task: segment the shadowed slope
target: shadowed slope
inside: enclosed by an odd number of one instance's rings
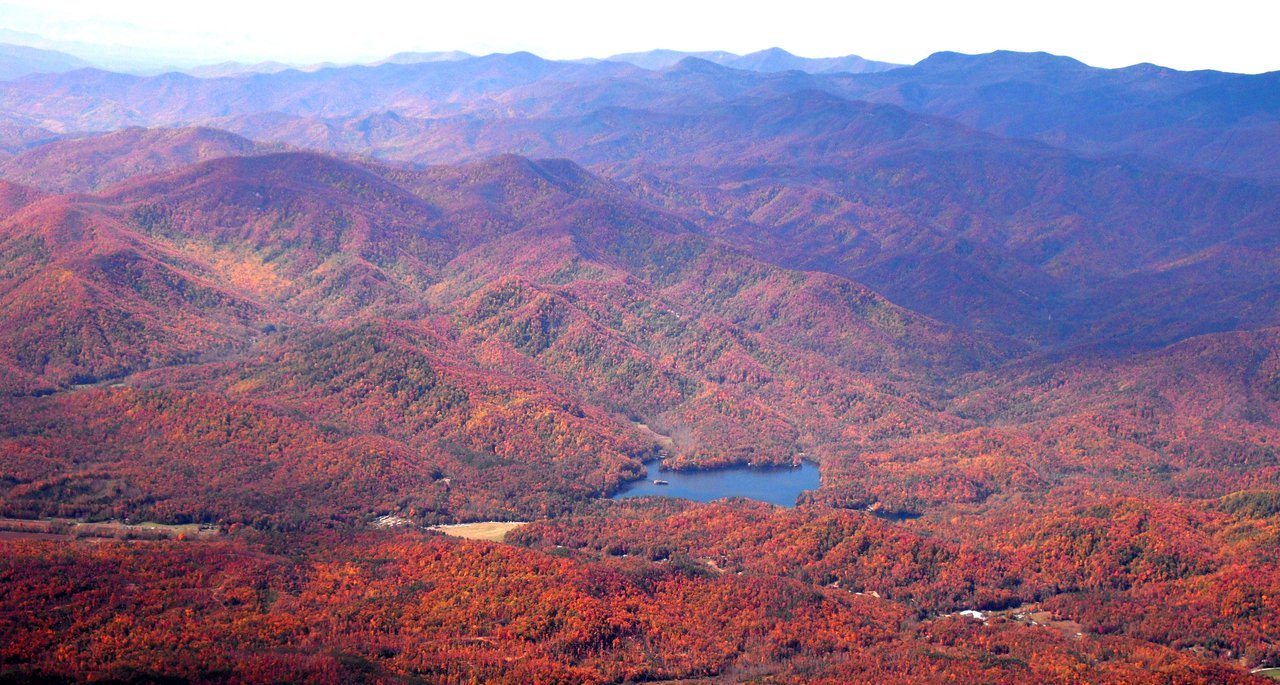
[[[96,191],[134,176],[171,170],[197,162],[220,157],[253,155],[268,151],[271,146],[264,146],[227,132],[209,128],[149,129],[133,128],[102,135],[58,140],[21,153],[0,164],[0,176],[59,193]]]

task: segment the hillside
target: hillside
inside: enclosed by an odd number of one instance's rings
[[[791,462],[806,450],[818,453],[834,441],[869,441],[954,424],[911,388],[924,380],[989,366],[1009,354],[1004,341],[969,336],[895,306],[860,285],[830,276],[787,271],[700,235],[691,227],[568,162],[505,157],[474,165],[408,171],[350,164],[311,153],[220,159],[134,180],[95,196],[54,197],[28,205],[9,220],[4,247],[14,268],[3,289],[6,361],[27,379],[9,391],[22,393],[36,377],[51,389],[117,379],[161,392],[161,407],[184,396],[162,394],[200,377],[199,402],[248,401],[221,410],[253,417],[294,406],[316,421],[418,450],[437,471],[468,473],[447,450],[495,451],[518,462],[556,458],[554,469],[595,469],[600,452],[579,466],[566,461],[565,448],[533,447],[552,423],[567,421],[579,443],[590,424],[627,447],[615,448],[620,462],[574,495],[554,494],[572,502],[611,487],[655,446],[627,421],[643,422],[672,437],[679,463]],[[13,402],[24,409],[12,426],[31,420],[28,411],[78,414],[133,401],[125,390]],[[42,459],[55,468],[68,446],[116,440],[91,428],[67,424]],[[196,518],[230,496],[212,488],[174,516]],[[438,516],[477,511],[474,499],[437,506]],[[761,421],[774,427],[767,449],[752,433]],[[169,500],[156,485],[138,487],[144,500]],[[100,464],[102,475],[125,476],[134,466]],[[544,483],[529,493],[551,496],[560,486]],[[374,376],[403,389],[383,395]],[[425,422],[416,414],[429,405],[438,416]],[[422,373],[424,386],[404,385]],[[210,449],[191,445],[172,454]],[[59,297],[46,297],[56,279]]]
[[[101,135],[58,139],[21,152],[0,163],[0,177],[58,193],[93,192],[135,176],[171,170],[197,162],[220,157],[252,155],[270,151],[273,146],[259,144],[227,132],[208,128],[166,129],[131,128]]]
[[[1174,170],[1160,163],[1129,158],[1088,158],[1048,146],[992,136],[939,118],[912,114],[897,107],[859,103],[811,89],[777,98],[756,98],[703,107],[695,115],[615,108],[582,116],[485,122],[470,118],[424,121],[389,115],[328,123],[321,138],[295,121],[257,122],[258,135],[342,150],[376,149],[412,160],[457,159],[511,149],[570,156],[605,174],[627,180],[653,201],[754,252],[792,267],[825,271],[866,283],[897,302],[953,324],[1035,340],[1040,345],[1095,343],[1153,345],[1233,325],[1273,325],[1278,314],[1262,294],[1275,286],[1276,273],[1249,255],[1273,253],[1277,209],[1275,189],[1268,184]],[[1209,264],[1232,262],[1234,270],[1213,272]]]

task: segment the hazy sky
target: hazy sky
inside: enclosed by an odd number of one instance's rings
[[[380,0],[335,3],[232,0],[193,3],[183,0],[0,0],[0,39],[15,43],[18,33],[36,34],[84,53],[106,45],[115,59],[176,64],[276,60],[294,63],[370,61],[401,51],[462,50],[478,54],[527,50],[549,58],[599,57],[654,48],[748,52],[776,45],[807,57],[855,54],[871,59],[911,64],[940,49],[974,53],[998,49],[1041,50],[1075,57],[1094,66],[1114,67],[1148,61],[1180,69],[1210,68],[1250,73],[1280,69],[1280,42],[1274,37],[1280,11],[1275,0],[1240,0],[1137,2],[1122,0],[971,0],[844,2],[837,0],[651,0],[611,3],[606,0],[470,0],[403,2]]]

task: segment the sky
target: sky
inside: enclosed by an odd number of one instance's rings
[[[399,52],[461,50],[475,54],[526,50],[551,59],[594,57],[659,48],[693,51],[716,50],[744,53],[775,46],[808,58],[856,54],[869,59],[910,64],[940,50],[979,53],[1002,49],[1069,55],[1094,66],[1115,67],[1147,62],[1184,70],[1208,68],[1246,73],[1280,70],[1280,42],[1273,37],[1280,9],[1273,0],[1156,1],[1100,0],[880,0],[873,2],[830,0],[649,0],[623,3],[601,0],[421,0],[414,2],[383,0],[288,2],[277,0],[221,0],[217,3],[176,0],[0,0],[0,40],[63,49],[105,66],[187,66],[228,61],[256,62],[272,60],[294,64],[368,62]]]

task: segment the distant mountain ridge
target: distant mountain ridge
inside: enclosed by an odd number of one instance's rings
[[[385,59],[372,63],[372,67],[383,64],[410,64],[436,62],[457,61],[472,58],[476,56],[462,51],[455,50],[451,51],[413,52],[403,52],[397,53]]]
[[[10,80],[37,73],[60,73],[91,66],[89,62],[64,52],[11,44],[0,44],[0,81]]]
[[[232,61],[179,69],[180,72],[201,78],[213,78],[234,77],[255,74],[272,74],[290,70],[309,72],[327,69],[355,66],[379,66],[385,64],[414,64],[435,62],[454,61],[473,58],[475,56],[459,51],[445,52],[407,52],[397,53],[387,58],[366,64],[342,64],[331,62],[304,64],[294,64],[275,61],[267,61],[255,63],[247,63]]]
[[[686,52],[671,50],[655,50],[643,52],[617,54],[605,59],[630,63],[651,70],[662,69],[672,66],[688,57],[694,57],[727,67],[767,73],[793,70],[811,73],[872,73],[894,69],[904,65],[868,60],[857,55],[823,58],[807,58],[794,55],[780,48],[774,47],[743,55],[720,51],[696,52]]]
[[[1111,70],[1091,67],[1073,59],[1041,53],[998,52],[982,55],[939,53],[915,65],[868,73],[784,71],[790,57],[776,50],[753,54],[754,64],[739,68],[715,63],[730,59],[716,52],[694,57],[672,52],[655,53],[661,63],[681,59],[657,71],[617,61],[556,62],[524,52],[470,57],[448,53],[404,55],[376,66],[332,67],[309,72],[294,69],[202,79],[174,73],[142,77],[86,69],[60,74],[33,75],[16,82],[0,82],[0,118],[16,125],[66,132],[140,126],[226,125],[224,121],[247,117],[298,117],[306,127],[328,126],[336,118],[392,112],[401,117],[435,120],[455,116],[498,122],[605,111],[618,106],[663,111],[690,111],[714,103],[753,97],[776,97],[802,90],[819,90],[847,98],[899,105],[909,111],[940,116],[1001,136],[1030,139],[1085,155],[1140,155],[1184,168],[1280,182],[1280,166],[1274,153],[1280,137],[1280,72],[1256,75],[1176,71],[1146,64]]]
[[[1092,67],[1072,58],[1048,54],[999,51],[986,54],[937,53],[913,66],[845,81],[846,96],[901,105],[910,110],[943,116],[996,134],[1032,139],[1087,154],[1131,154],[1155,157],[1181,166],[1280,182],[1280,169],[1273,151],[1280,145],[1280,71],[1254,75],[1204,71],[1183,72],[1146,63],[1112,70]]]
[[[251,74],[273,74],[292,69],[304,70],[304,68],[276,61],[270,61],[255,63],[246,63],[229,61],[220,63],[182,69],[181,72],[201,78],[216,78],[241,76]]]

